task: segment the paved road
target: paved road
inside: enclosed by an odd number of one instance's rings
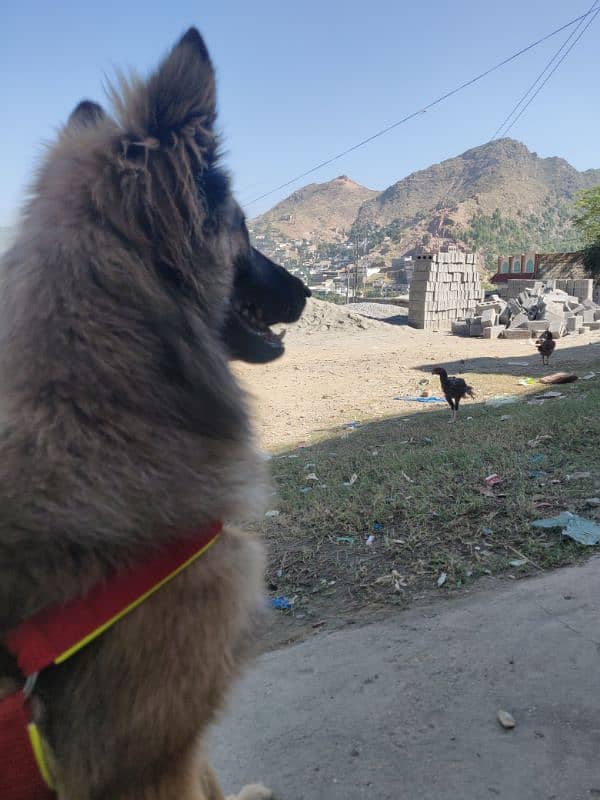
[[[228,792],[249,781],[262,780],[275,791],[278,800],[351,800],[368,797],[378,800],[587,800],[600,797],[600,558],[586,564],[462,598],[437,607],[405,612],[385,622],[325,635],[262,657],[253,672],[239,686],[229,713],[215,732],[212,748],[216,768]],[[504,731],[496,720],[497,709],[508,709],[518,722],[514,731]]]

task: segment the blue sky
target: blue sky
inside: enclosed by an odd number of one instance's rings
[[[319,0],[290,3],[272,0],[220,0],[211,4],[178,0],[158,5],[139,0],[105,0],[97,3],[9,1],[2,12],[2,46],[0,50],[2,171],[0,186],[0,225],[11,221],[43,146],[80,98],[103,99],[103,81],[118,66],[131,66],[147,72],[191,23],[203,32],[218,71],[220,118],[228,165],[234,174],[239,200],[246,202],[407,114],[590,7],[592,0],[482,0],[427,0],[417,3],[394,0]],[[322,182],[343,173],[372,188],[383,188],[411,172],[487,141],[566,35],[562,34],[442,105],[309,178]],[[599,167],[600,16],[510,133],[542,156],[560,155],[580,169]],[[249,217],[269,207],[302,183],[247,208]]]

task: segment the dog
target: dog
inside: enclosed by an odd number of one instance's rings
[[[191,27],[148,78],[124,77],[109,91],[113,113],[90,101],[82,101],[49,149],[34,181],[15,243],[2,260],[0,291],[0,630],[2,636],[47,607],[61,607],[91,591],[115,572],[170,544],[173,538],[214,521],[247,518],[261,510],[268,479],[254,442],[245,396],[231,373],[231,359],[264,364],[281,356],[285,346],[269,326],[298,320],[310,293],[304,284],[251,246],[244,218],[219,161],[214,72],[206,45],[197,30]],[[202,750],[203,735],[225,702],[232,682],[255,647],[263,607],[264,556],[260,540],[227,524],[210,549],[71,658],[38,674],[31,703],[58,800],[218,800],[224,796]],[[0,684],[22,681],[13,656],[0,644]],[[248,800],[272,797],[260,784],[246,786],[236,798]]]

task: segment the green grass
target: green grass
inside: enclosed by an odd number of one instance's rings
[[[269,577],[272,593],[294,599],[293,614],[305,622],[385,604],[403,605],[429,588],[441,594],[473,583],[479,576],[504,574],[518,577],[576,561],[596,551],[561,536],[559,531],[532,528],[531,521],[567,509],[593,518],[599,511],[586,507],[585,499],[600,494],[600,466],[598,457],[600,380],[555,387],[536,387],[533,395],[551,388],[561,390],[567,397],[529,406],[526,395],[516,404],[496,409],[477,403],[463,406],[459,423],[450,426],[446,409],[367,424],[352,432],[342,432],[312,446],[277,455],[272,462],[277,493],[272,506],[280,515],[265,519],[261,527],[270,545]],[[490,490],[483,479],[496,472],[503,481]],[[571,480],[566,476],[589,471],[590,477]],[[352,486],[344,486],[355,472],[358,477]],[[438,589],[437,580],[445,572],[446,582]],[[533,447],[527,442],[549,435]],[[371,546],[365,543],[371,534],[375,537]],[[319,480],[306,479],[313,472]]]

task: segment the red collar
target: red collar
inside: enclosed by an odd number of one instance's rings
[[[100,635],[203,554],[214,542],[222,531],[222,522],[217,521],[192,534],[188,534],[168,544],[136,565],[116,572],[94,587],[84,596],[73,600],[65,605],[47,608],[22,623],[5,636],[4,644],[15,657],[23,675],[27,680],[25,692],[35,680],[36,675],[49,666],[62,663]],[[40,780],[42,772],[45,784],[50,784],[41,750],[39,735],[33,723],[29,722],[26,699],[21,691],[0,700],[0,797],[4,800],[21,800],[54,796]],[[17,785],[20,774],[25,782]]]
[[[45,609],[23,623],[8,633],[5,639],[6,646],[15,657],[23,674],[28,677],[53,664],[61,663],[101,634],[201,555],[212,545],[222,529],[222,522],[214,522],[199,531],[168,544],[158,552],[133,567],[117,572],[95,587],[85,596],[72,600],[64,606]]]

